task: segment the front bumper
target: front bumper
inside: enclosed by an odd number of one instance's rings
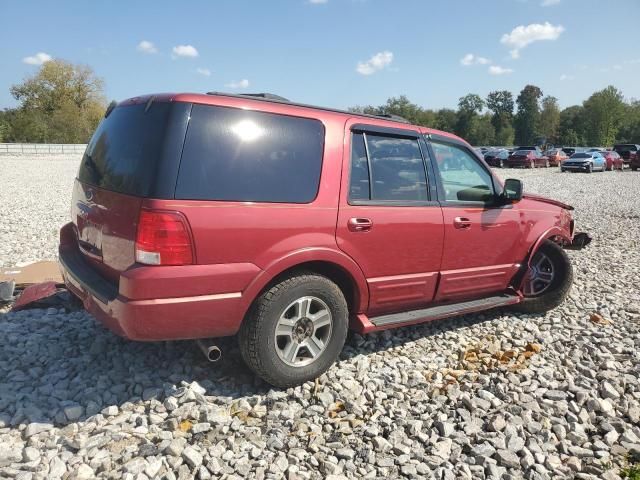
[[[564,249],[575,250],[580,250],[584,248],[589,245],[592,239],[587,233],[583,232],[575,233],[571,244],[565,246]]]
[[[571,164],[567,165],[565,164],[561,164],[561,168],[562,170],[575,171],[588,171],[589,167],[589,163],[585,164]]]

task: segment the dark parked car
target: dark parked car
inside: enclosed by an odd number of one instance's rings
[[[633,162],[639,159],[638,157],[640,149],[640,145],[634,144],[618,144],[613,146],[613,150],[619,154],[622,158],[625,164],[629,164],[632,168],[633,171],[640,167],[640,162]],[[634,164],[636,165],[634,169]]]
[[[490,166],[504,168],[504,163],[507,159],[509,155],[508,150],[504,149],[498,149],[496,150],[491,150],[486,153],[484,157],[485,160]]]
[[[517,150],[509,155],[507,159],[503,164],[507,167],[520,167],[525,168],[548,167],[550,166],[550,162],[548,158],[542,154],[539,150]]]
[[[572,283],[572,265],[562,247],[580,248],[590,241],[584,234],[576,234],[570,205],[522,192],[522,182],[511,178],[503,183],[465,141],[451,134],[384,118],[298,104],[262,96],[187,93],[137,96],[109,109],[86,148],[73,189],[71,219],[60,231],[59,259],[66,284],[90,312],[114,332],[129,339],[148,341],[210,338],[237,335],[243,359],[260,376],[275,386],[287,387],[316,378],[331,366],[341,351],[349,328],[361,334],[510,305],[528,312],[545,312],[563,303]],[[198,341],[210,361],[220,357],[220,350],[213,342]]]
[[[578,151],[580,150],[575,147],[563,147],[562,150],[565,154],[569,157]]]

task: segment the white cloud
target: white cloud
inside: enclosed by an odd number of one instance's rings
[[[540,5],[544,7],[556,5],[560,3],[562,1],[560,0],[542,0],[542,1]]]
[[[533,42],[547,40],[557,40],[565,29],[562,25],[553,25],[546,21],[544,24],[531,24],[526,26],[522,25],[516,27],[508,34],[504,34],[501,38],[501,43],[513,49],[510,52],[512,58],[517,59],[520,55],[520,50]]]
[[[172,48],[173,53],[173,58],[182,57],[187,57],[194,58],[199,56],[197,49],[191,45],[179,45]]]
[[[308,3],[313,4],[324,4],[328,3],[328,0],[308,0]]]
[[[509,68],[505,68],[497,65],[493,65],[488,68],[488,70],[489,74],[494,75],[500,75],[509,74],[513,72],[513,70]]]
[[[23,63],[31,65],[41,65],[47,62],[52,60],[52,56],[43,52],[39,52],[34,55],[23,58]]]
[[[196,72],[202,75],[207,77],[211,76],[211,72],[212,73],[209,69],[205,68],[198,68],[197,67]]]
[[[484,57],[478,56],[473,55],[475,54],[467,53],[460,61],[461,65],[465,66],[478,65],[486,65],[491,63],[491,60]]]
[[[150,54],[154,54],[158,52],[157,48],[156,47],[152,42],[146,40],[142,40],[136,47],[138,51],[143,53]]]
[[[237,81],[233,81],[231,82],[226,84],[225,86],[232,89],[241,89],[248,88],[250,84],[249,80],[247,79],[242,79],[242,80],[235,82]]]
[[[559,78],[560,78],[561,81],[569,80],[573,80],[575,78],[572,75],[564,74],[565,73],[561,74]]]
[[[384,51],[376,54],[371,57],[368,61],[364,62],[358,62],[356,69],[357,72],[363,75],[370,75],[387,67],[392,63],[393,59],[393,53],[389,51]]]

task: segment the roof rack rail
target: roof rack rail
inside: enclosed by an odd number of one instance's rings
[[[403,117],[393,114],[377,114],[374,116],[390,119],[399,122],[410,124],[411,122]]]
[[[290,100],[284,97],[270,93],[263,92],[259,93],[240,93],[236,95],[241,96],[245,96],[252,97],[281,102],[285,102],[290,103]],[[219,92],[211,91],[206,93],[209,95],[217,95],[221,94],[226,95],[226,94]]]

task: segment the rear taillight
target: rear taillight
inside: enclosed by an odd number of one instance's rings
[[[142,209],[140,213],[135,248],[136,262],[148,265],[186,265],[194,263],[192,235],[186,218],[180,212],[158,211]]]

